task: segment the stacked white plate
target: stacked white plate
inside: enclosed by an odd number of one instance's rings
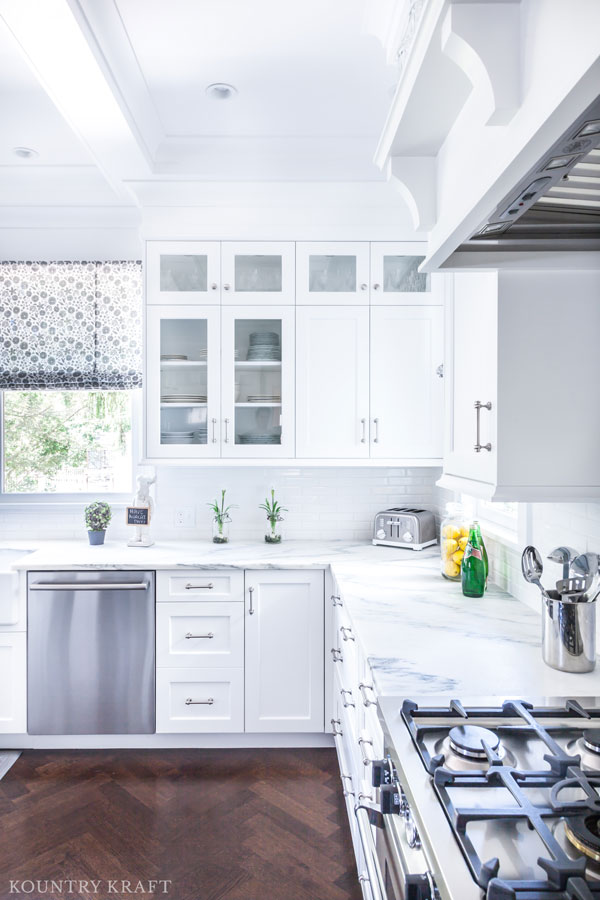
[[[194,443],[194,432],[190,431],[185,432],[161,432],[161,444],[190,444]]]
[[[161,354],[160,358],[162,362],[163,361],[187,361],[188,359],[187,355],[175,354]]]
[[[176,395],[172,394],[161,395],[161,403],[187,403],[191,404],[198,403],[207,403],[207,395],[185,394],[180,394]]]
[[[208,354],[208,350],[206,349],[200,349],[198,352],[198,360],[201,361],[206,361]]]
[[[236,441],[240,444],[251,444],[266,445],[281,444],[281,436],[277,434],[259,434],[250,433],[246,434],[239,434]]]
[[[268,395],[250,395],[249,393],[247,402],[260,404],[263,403],[281,403],[281,396],[276,394]]]
[[[275,332],[256,332],[250,334],[249,341],[249,349],[247,359],[250,361],[277,361],[281,360],[280,336]]]

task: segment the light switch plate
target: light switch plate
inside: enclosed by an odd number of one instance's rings
[[[174,523],[176,527],[195,527],[195,507],[187,506],[178,508],[175,510]]]

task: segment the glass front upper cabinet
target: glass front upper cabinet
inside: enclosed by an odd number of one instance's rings
[[[293,242],[223,242],[221,246],[222,283],[222,303],[229,305],[278,305],[294,303],[295,272],[295,247]]]
[[[148,336],[146,386],[147,398],[147,429],[148,457],[185,458],[214,457],[219,456],[219,308],[206,308],[202,311],[190,306],[186,307],[168,307],[166,312],[155,306],[148,309]]]
[[[222,408],[223,412],[222,435],[222,455],[229,457],[294,457],[294,307],[282,308],[257,307],[250,312],[238,307],[229,307],[222,310],[223,345],[222,368]]]
[[[439,305],[443,303],[443,276],[418,272],[419,268],[425,257],[425,249],[422,244],[410,243],[393,243],[379,242],[371,244],[371,303],[377,305]]]
[[[157,242],[147,242],[146,276],[147,302],[151,304],[219,304],[221,295],[220,274],[220,242],[189,242],[169,241]]]
[[[297,304],[330,305],[369,304],[369,243],[324,242],[308,243],[303,242],[296,245],[296,264],[297,268],[296,291]]]

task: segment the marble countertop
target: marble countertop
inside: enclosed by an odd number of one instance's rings
[[[2,546],[36,550],[13,563],[15,568],[26,570],[100,568],[144,569],[205,568],[332,568],[360,645],[371,666],[378,691],[384,695],[399,695],[417,700],[423,696],[525,696],[544,697],[589,696],[600,695],[600,666],[592,673],[577,675],[558,672],[544,665],[541,655],[541,616],[518,600],[492,585],[480,601],[463,597],[459,584],[443,579],[439,571],[438,546],[420,552],[373,546],[367,543],[288,541],[278,545],[239,541],[222,547],[208,542],[158,542],[150,548],[131,548],[110,542],[100,547],[90,547],[82,542],[11,542]]]

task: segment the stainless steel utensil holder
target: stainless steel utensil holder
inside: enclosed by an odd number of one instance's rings
[[[552,591],[542,602],[542,650],[544,662],[551,667],[565,672],[580,673],[592,671],[596,664],[596,601],[574,601],[563,597]]]

